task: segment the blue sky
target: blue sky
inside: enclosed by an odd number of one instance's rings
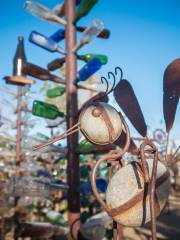
[[[163,73],[167,65],[173,60],[179,57],[180,53],[180,18],[179,14],[180,8],[180,1],[176,0],[153,0],[149,1],[139,0],[116,0],[112,1],[108,0],[99,0],[99,2],[87,17],[79,21],[79,25],[87,25],[95,18],[101,19],[105,24],[105,26],[111,30],[111,36],[109,40],[96,39],[90,44],[81,49],[79,53],[102,53],[107,55],[109,59],[108,64],[99,71],[99,74],[106,76],[108,71],[113,70],[115,66],[120,66],[123,70],[124,74],[124,78],[128,79],[132,84],[141,106],[148,125],[154,129],[157,127],[164,127],[164,124],[160,124],[160,120],[163,118],[162,97],[162,93]],[[24,35],[26,42],[26,53],[28,61],[41,65],[42,67],[46,67],[47,63],[56,58],[59,54],[50,53],[31,44],[27,40],[29,35],[32,30],[38,31],[45,35],[49,35],[58,29],[58,25],[48,23],[32,16],[22,10],[23,0],[13,1],[15,0],[5,1],[1,0],[1,16],[0,27],[1,31],[0,46],[1,58],[0,62],[1,76],[11,74],[12,68],[12,59],[16,47],[18,34]],[[180,107],[178,107],[174,129],[171,136],[180,138],[180,133],[179,129],[180,121]],[[38,0],[45,5],[51,7],[61,1],[53,0]],[[39,84],[36,84],[33,88],[38,88]]]

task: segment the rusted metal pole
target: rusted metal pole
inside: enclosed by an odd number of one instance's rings
[[[21,118],[22,100],[22,86],[18,86],[17,104],[17,124],[16,141],[16,159],[15,163],[16,167],[16,176],[19,176],[19,172],[21,156],[21,139],[22,135],[21,130]],[[14,225],[15,223],[14,232],[14,239],[16,240],[19,238],[16,236],[16,232],[15,230],[18,225],[19,221],[18,217],[18,213],[19,212],[15,211],[14,216]],[[16,207],[18,200],[17,196],[16,198],[15,196],[15,201],[14,206]]]
[[[19,174],[19,169],[21,154],[21,116],[22,100],[22,86],[18,86],[18,90],[17,103],[17,125],[16,142],[16,176],[20,175]]]
[[[67,53],[66,58],[66,88],[67,110],[67,128],[71,128],[77,122],[78,114],[78,109],[77,90],[73,83],[76,77],[77,71],[77,60],[75,55],[72,50],[76,43],[76,27],[72,23],[73,16],[75,15],[75,0],[65,0],[65,10],[67,22],[66,31],[66,49]],[[78,233],[80,226],[80,222],[76,220],[80,218],[80,195],[77,189],[80,183],[79,164],[79,155],[75,151],[78,144],[78,133],[68,136],[67,140],[68,150],[68,163],[67,170],[69,190],[68,191],[68,219],[70,227],[71,227],[74,221],[77,221],[73,229],[73,235],[77,238]],[[71,239],[71,237],[68,238]]]

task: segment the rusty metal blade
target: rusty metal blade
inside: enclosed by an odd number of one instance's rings
[[[179,97],[177,96],[175,96],[164,93],[163,98],[163,110],[164,116],[166,127],[166,131],[169,133],[173,125],[175,118],[177,106],[179,101]]]
[[[147,126],[145,122],[144,117],[137,99],[135,94],[131,85],[128,81],[123,79],[117,84],[114,90],[114,96],[117,102],[125,114],[139,133],[144,137],[146,136],[147,132]]]
[[[163,99],[163,106],[164,118],[166,126],[166,131],[169,133],[173,125],[175,118],[177,107],[179,101],[180,91],[180,57],[169,64],[165,70],[163,80],[163,92],[164,90]]]
[[[180,58],[178,58],[170,63],[167,67],[164,73],[163,84],[163,89],[165,93],[168,93],[176,96],[180,96]]]

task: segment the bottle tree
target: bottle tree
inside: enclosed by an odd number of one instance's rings
[[[64,37],[61,30],[59,38],[57,32],[49,37],[34,31],[30,34],[29,41],[34,44],[48,51],[54,52],[58,52],[65,55],[60,63],[60,64],[65,62],[65,77],[64,81],[55,77],[48,70],[55,70],[57,65],[54,67],[51,63],[46,71],[33,64],[26,63],[24,66],[24,72],[31,76],[34,76],[40,79],[55,81],[63,84],[66,87],[60,85],[47,91],[47,97],[50,99],[61,96],[65,91],[66,97],[66,115],[58,108],[54,105],[49,103],[36,100],[33,104],[32,113],[33,115],[52,120],[66,116],[67,130],[77,123],[78,117],[78,96],[77,91],[80,86],[79,82],[88,80],[91,76],[99,70],[103,65],[107,63],[107,56],[94,53],[78,55],[78,50],[86,44],[90,43],[94,37],[109,38],[109,31],[105,29],[102,21],[98,20],[94,20],[91,25],[86,28],[80,27],[76,27],[76,23],[83,17],[86,16],[97,2],[94,0],[82,0],[76,8],[76,0],[65,0],[65,13],[66,19],[64,33],[65,31],[65,40],[66,50],[62,49],[58,43]],[[87,166],[80,165],[80,160],[79,155],[84,153],[101,152],[105,150],[86,141],[79,144],[79,138],[78,133],[76,133],[67,137],[67,176],[68,190],[67,194],[68,210],[68,220],[70,228],[77,221],[73,229],[76,240],[77,238],[80,227],[80,202],[80,191],[77,191],[81,185],[80,183],[80,179],[87,179],[89,175],[87,170],[89,170]],[[60,21],[55,13],[35,2],[30,4],[26,1],[25,9],[32,14],[47,20],[55,20]],[[85,65],[77,72],[77,60],[85,61]],[[76,44],[76,30],[83,32],[80,39]],[[89,187],[88,183],[82,186]],[[49,19],[47,17],[46,13],[49,13]],[[81,155],[81,164],[82,162],[83,155]],[[83,218],[85,217],[86,213],[83,213]],[[44,74],[48,78],[44,79]],[[86,204],[84,202],[84,208],[86,208]],[[93,213],[90,209],[89,212]]]

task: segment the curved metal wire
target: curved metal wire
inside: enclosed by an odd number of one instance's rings
[[[103,85],[105,80],[106,85],[106,89],[105,94],[109,93],[108,92],[109,86],[109,84],[107,80],[103,75],[101,78],[101,83],[102,81]],[[104,81],[103,80],[104,78]]]
[[[109,80],[111,77],[110,75],[114,76],[113,77],[113,84],[111,88],[108,92],[107,94],[109,94],[114,90],[116,83],[116,78],[114,73],[112,72],[108,72],[108,76]]]
[[[72,239],[75,240],[76,240],[76,237],[74,236],[73,229],[76,223],[80,221],[80,218],[78,218],[74,220],[70,227],[70,234]]]
[[[103,75],[101,78],[101,82],[104,83],[105,81],[106,85],[106,92],[105,90],[104,94],[108,95],[114,90],[116,83],[117,79],[116,81],[116,77],[118,74],[118,69],[120,72],[120,80],[118,81],[122,80],[123,76],[123,72],[121,68],[117,66],[115,69],[115,75],[112,71],[108,72],[108,79],[110,79],[112,75],[113,79],[113,84],[110,90],[109,88],[109,84],[107,78],[106,79]]]
[[[118,81],[122,80],[123,76],[123,72],[121,68],[117,66],[115,69],[115,75],[117,75],[117,70],[121,71],[120,72],[120,80]]]

